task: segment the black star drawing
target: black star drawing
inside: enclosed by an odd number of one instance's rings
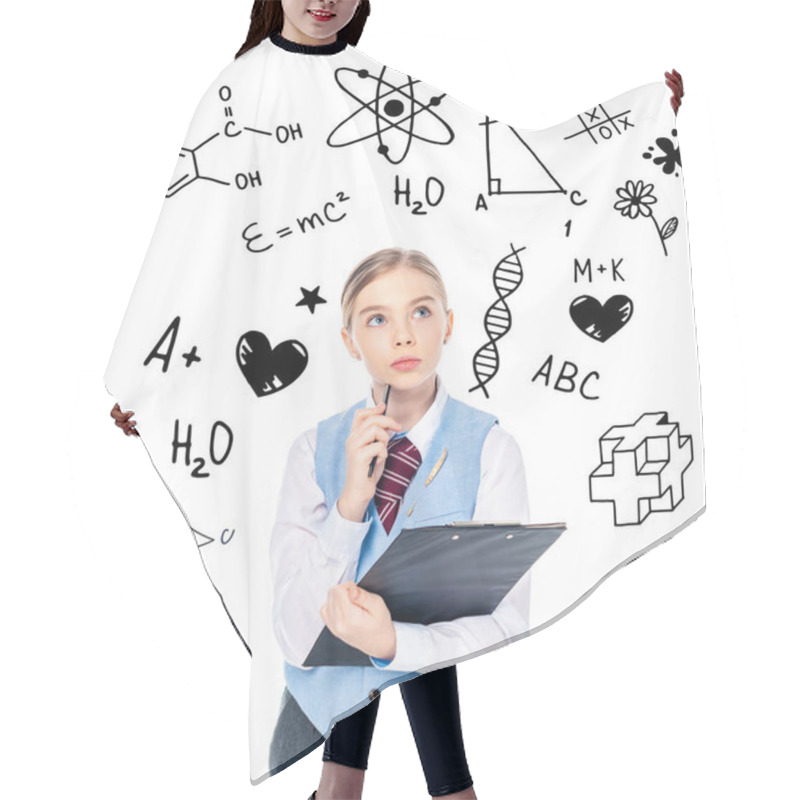
[[[302,287],[301,288],[303,295],[303,299],[296,303],[296,306],[301,306],[305,305],[309,307],[311,313],[314,313],[316,304],[327,303],[325,299],[319,297],[320,286],[317,286],[314,290],[310,291]]]

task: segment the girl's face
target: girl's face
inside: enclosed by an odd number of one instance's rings
[[[373,280],[356,296],[351,321],[351,334],[343,327],[342,336],[352,356],[363,360],[370,375],[379,384],[390,384],[394,389],[407,390],[419,386],[435,374],[445,341],[452,334],[453,318],[452,310],[446,312],[436,292],[436,285],[430,277],[418,269],[404,265],[399,265]]]
[[[352,18],[360,0],[281,0],[284,18],[282,34],[285,38],[303,44],[318,45],[336,42],[336,35]]]

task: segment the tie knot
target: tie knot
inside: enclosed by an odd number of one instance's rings
[[[410,456],[413,461],[422,461],[419,457],[419,452],[411,440],[406,435],[398,435],[389,441],[387,448],[390,454],[394,456]]]

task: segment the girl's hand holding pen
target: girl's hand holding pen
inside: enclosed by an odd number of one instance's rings
[[[346,474],[345,485],[338,503],[339,514],[344,518],[359,522],[363,521],[364,513],[375,493],[377,484],[383,472],[388,453],[388,445],[392,431],[397,432],[401,430],[401,426],[393,418],[384,415],[385,403],[373,407],[358,409],[355,412],[350,434],[346,442]],[[375,468],[371,477],[367,477],[372,458],[376,458]]]

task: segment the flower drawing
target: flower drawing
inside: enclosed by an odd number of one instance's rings
[[[653,184],[644,185],[641,179],[635,184],[629,179],[624,187],[620,187],[616,191],[617,195],[622,199],[615,204],[614,208],[620,211],[622,215],[634,219],[641,213],[644,216],[652,216],[651,206],[657,202],[657,198],[652,195]]]
[[[629,179],[624,186],[616,189],[616,194],[620,199],[613,205],[625,218],[634,219],[640,216],[652,219],[658,233],[665,255],[668,255],[665,243],[666,239],[673,235],[677,229],[678,221],[676,217],[672,217],[660,228],[653,214],[652,206],[657,202],[657,198],[653,195],[653,184],[646,184],[641,180],[635,182]]]

